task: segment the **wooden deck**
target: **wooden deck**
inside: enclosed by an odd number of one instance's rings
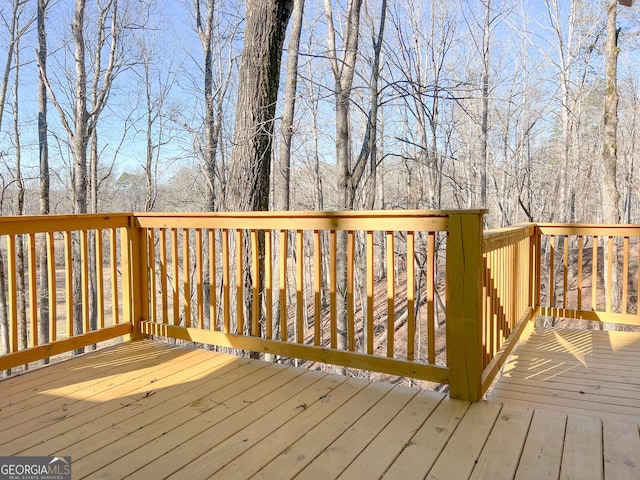
[[[519,345],[505,366],[503,376],[488,396],[490,400],[587,416],[613,421],[640,424],[640,333],[581,330],[548,329],[535,331]]]
[[[470,403],[448,399],[447,395],[288,367],[200,350],[190,350],[139,340],[105,349],[8,379],[0,381],[0,455],[71,455],[73,478],[276,479],[298,478],[317,479],[423,479],[506,479],[519,478],[636,479],[640,477],[640,437],[637,424],[617,422],[547,410],[489,402]]]

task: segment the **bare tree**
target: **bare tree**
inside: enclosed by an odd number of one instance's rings
[[[47,94],[44,79],[46,75],[47,63],[47,44],[45,18],[49,0],[37,0],[37,24],[38,46],[36,57],[39,72],[38,79],[38,134],[40,181],[40,214],[45,215],[50,214],[50,184],[47,111]],[[55,262],[55,258],[48,259],[46,242],[42,239],[38,255],[40,288],[39,295],[40,323],[39,328],[39,343],[43,344],[49,342],[49,288],[55,289],[56,285],[49,285],[47,271],[48,261]]]
[[[387,0],[382,0],[381,7],[379,25],[377,33],[372,39],[374,53],[369,82],[370,104],[365,136],[358,160],[355,164],[365,163],[368,156],[369,174],[367,195],[365,207],[372,210],[375,206],[375,201],[377,188],[378,154],[377,142],[378,136],[378,115],[380,91],[379,87],[381,55],[383,44],[387,10]],[[373,29],[373,19],[369,16],[370,21]]]
[[[480,199],[480,207],[487,207],[487,167],[489,151],[488,152],[489,130],[489,91],[490,69],[490,47],[491,25],[491,0],[486,0],[485,9],[485,14],[483,30],[482,53],[483,64],[482,75],[482,126],[481,173],[480,188],[481,192]]]
[[[149,28],[137,30],[136,43],[139,67],[135,69],[136,74],[140,79],[140,90],[142,115],[138,121],[143,124],[142,128],[135,125],[136,133],[144,135],[145,149],[144,163],[142,164],[145,180],[145,192],[144,211],[150,211],[154,209],[159,192],[158,187],[161,152],[164,146],[168,145],[173,139],[170,126],[172,109],[170,96],[176,86],[181,65],[176,65],[176,56],[165,45],[164,39],[160,37],[162,23],[159,20],[157,24],[151,22],[157,21],[151,18]],[[149,5],[149,12],[159,16],[162,12],[155,12]]]
[[[248,0],[246,6],[246,16],[245,37],[239,76],[239,84],[231,170],[228,189],[229,207],[243,211],[253,211],[268,210],[269,202],[269,186],[274,117],[278,90],[281,58],[285,34],[293,5],[293,0]]]
[[[352,209],[354,204],[351,167],[352,163],[352,145],[350,133],[350,108],[352,88],[354,79],[360,34],[360,16],[362,4],[362,0],[352,0],[348,2],[347,9],[345,13],[345,32],[342,33],[343,43],[341,50],[338,49],[336,41],[337,37],[332,2],[329,0],[325,0],[325,14],[327,21],[327,39],[328,49],[327,53],[333,75],[336,118],[336,161],[338,180],[338,189],[340,197],[339,205],[345,209]]]
[[[212,53],[213,43],[213,21],[216,1],[209,0],[206,19],[203,21],[201,10],[201,0],[194,0],[196,20],[196,28],[203,48],[204,58],[204,87],[205,117],[204,121],[205,131],[204,171],[207,181],[207,196],[206,201],[207,209],[211,211],[215,211],[216,199],[216,193],[215,189],[217,136],[215,130],[214,117],[213,66],[213,57]]]
[[[298,72],[298,64],[304,7],[304,0],[294,0],[293,4],[292,25],[287,53],[287,73],[285,81],[285,88],[284,109],[282,117],[282,137],[280,148],[279,166],[276,178],[276,209],[290,210],[291,157],[291,146],[293,135],[293,125],[297,90]]]
[[[22,148],[20,118],[20,75],[21,71],[20,64],[20,38],[18,37],[13,50],[14,60],[13,110],[13,132],[12,141],[15,153],[15,181],[17,189],[16,215],[24,215],[25,188],[22,171]],[[26,311],[25,251],[24,240],[24,235],[18,235],[16,241],[16,247],[17,293],[18,333],[18,348],[23,349],[27,348],[28,342],[28,335]],[[22,11],[19,12],[17,18],[19,24]]]
[[[5,18],[4,14],[1,17],[9,33],[9,41],[7,47],[7,54],[0,87],[0,132],[2,129],[2,122],[4,114],[7,91],[9,86],[10,74],[13,68],[14,52],[17,42],[27,29],[19,27],[19,18],[24,8],[24,6],[28,4],[28,0],[12,0],[10,13],[10,18]]]
[[[107,103],[114,79],[119,70],[118,59],[121,29],[119,23],[118,0],[109,0],[103,4],[98,3],[96,24],[97,28],[96,49],[93,56],[93,70],[91,96],[87,93],[87,52],[85,36],[86,32],[85,16],[86,10],[86,0],[76,0],[73,21],[71,26],[74,48],[75,71],[73,112],[70,119],[53,89],[46,72],[41,70],[50,98],[59,115],[61,123],[68,136],[74,163],[72,188],[73,198],[73,209],[75,213],[88,213],[88,145],[92,141],[91,170],[91,208],[96,211],[98,186],[97,177],[97,122]],[[78,301],[74,306],[74,333],[79,334],[82,330],[82,304]],[[81,286],[80,276],[74,275],[74,291],[79,299]],[[78,251],[74,256],[74,271],[80,272],[80,256]],[[103,62],[103,48],[107,50],[107,59]],[[91,316],[95,319],[95,310]]]
[[[0,132],[2,128],[7,95],[10,84],[11,71],[14,71],[13,96],[13,145],[16,153],[15,176],[18,187],[17,196],[18,209],[20,210],[24,203],[24,190],[22,180],[21,157],[22,150],[20,138],[19,112],[20,62],[20,41],[32,23],[33,19],[22,22],[21,18],[28,3],[26,0],[13,0],[10,6],[10,17],[6,18],[0,11],[0,16],[9,34],[7,56],[0,86]],[[24,260],[22,240],[22,236],[19,236],[17,244],[18,291],[19,333],[18,344],[20,348],[25,348],[27,343],[27,333],[24,288]],[[4,270],[4,260],[0,254],[0,327],[2,338],[2,344],[5,351],[9,351],[9,321],[7,309],[7,300],[5,291],[6,281]],[[4,198],[4,187],[2,195]]]
[[[607,223],[619,223],[619,202],[620,196],[617,186],[617,137],[618,115],[618,104],[619,100],[617,84],[617,63],[619,50],[618,46],[617,9],[618,0],[608,0],[607,7],[607,33],[605,45],[606,64],[605,71],[604,131],[602,166],[603,190],[603,220]]]

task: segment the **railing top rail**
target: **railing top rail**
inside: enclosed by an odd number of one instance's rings
[[[127,227],[131,226],[133,215],[130,213],[110,213],[108,214],[80,214],[58,215],[18,216],[4,216],[0,217],[0,235],[38,233],[83,230]]]
[[[437,210],[380,210],[376,211],[315,211],[257,212],[221,212],[207,213],[203,212],[182,214],[168,213],[134,213],[139,226],[143,228],[220,228],[265,229],[336,230],[421,231],[446,231],[448,227],[448,220],[451,215],[481,215],[485,210],[465,210],[459,211]]]
[[[545,235],[574,235],[597,236],[640,236],[640,225],[626,224],[570,224],[548,223],[537,223],[536,226],[537,233]]]
[[[186,218],[209,217],[236,218],[252,218],[256,217],[271,218],[320,218],[329,216],[334,217],[357,218],[386,217],[415,217],[434,216],[432,217],[468,214],[469,215],[477,215],[487,213],[486,209],[449,210],[408,209],[408,210],[397,209],[391,210],[357,210],[341,211],[325,210],[321,211],[307,210],[273,211],[230,212],[135,212],[133,215],[138,218],[169,217],[182,217]]]
[[[483,252],[486,253],[520,241],[535,234],[535,224],[530,223],[496,229],[486,230],[483,234]]]

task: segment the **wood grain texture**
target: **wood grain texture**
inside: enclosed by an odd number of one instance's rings
[[[141,339],[109,347],[0,381],[0,455],[53,455],[62,450],[72,456],[74,478],[277,478],[281,479],[422,478],[567,478],[631,479],[640,476],[640,437],[637,424],[610,421],[512,404],[451,400],[444,394],[333,375],[202,350],[194,350]]]

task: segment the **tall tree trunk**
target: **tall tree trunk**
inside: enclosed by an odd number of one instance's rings
[[[11,73],[14,57],[13,53],[18,37],[18,21],[20,9],[20,4],[19,0],[13,0],[11,20],[9,24],[9,43],[7,47],[5,66],[3,73],[2,82],[0,85],[0,132],[2,128],[3,115],[5,108],[6,95],[9,85],[10,71]]]
[[[201,0],[194,0],[196,16],[196,27],[202,45],[204,57],[204,90],[205,112],[204,126],[205,132],[205,147],[203,163],[206,182],[206,195],[205,202],[207,211],[215,211],[217,201],[215,188],[216,166],[217,136],[215,132],[214,99],[213,64],[213,20],[216,1],[212,0],[208,3],[207,15],[203,22],[201,11]]]
[[[10,328],[9,324],[8,311],[6,282],[4,257],[1,249],[0,251],[0,354],[4,354],[10,352],[10,336],[9,332]],[[10,369],[5,374],[11,374]]]
[[[87,82],[85,60],[84,20],[86,0],[76,0],[72,33],[75,49],[75,102],[74,125],[75,129],[71,141],[74,163],[73,193],[74,203],[74,213],[79,214],[87,213],[88,206],[87,197],[87,150],[89,138],[87,132],[88,122],[87,99]],[[74,300],[73,311],[74,318],[73,323],[73,335],[82,334],[83,328],[81,290],[82,292],[81,273],[82,267],[79,243],[74,242],[73,267],[73,296]],[[84,349],[78,349],[75,353],[82,353]]]
[[[293,0],[247,0],[246,15],[245,37],[239,76],[239,84],[231,170],[228,187],[229,205],[234,209],[242,211],[261,211],[268,210],[270,171],[274,120],[279,81],[282,50],[288,21],[292,11]]]
[[[37,0],[37,19],[38,49],[36,53],[36,58],[39,70],[38,83],[38,133],[40,180],[40,214],[47,216],[50,212],[50,180],[48,156],[47,115],[47,97],[46,86],[44,82],[44,75],[46,75],[47,51],[47,44],[45,22],[48,0]],[[47,253],[46,242],[44,237],[40,243],[40,249],[38,254],[39,272],[39,307],[40,313],[39,336],[39,343],[43,344],[49,342],[49,288],[55,289],[55,285],[48,285],[48,261],[53,262],[52,268],[55,268],[55,258],[47,259]],[[44,363],[48,363],[48,359],[44,359]]]
[[[269,204],[271,156],[273,139],[273,128],[278,90],[283,45],[288,22],[292,12],[293,0],[246,0],[246,16],[245,37],[239,75],[239,84],[231,170],[227,187],[228,201],[230,208],[240,211],[268,211]],[[251,292],[252,281],[250,268],[249,249],[245,244],[244,253],[244,273],[245,291]],[[260,235],[258,245],[260,262],[258,275],[262,285],[264,281],[264,235]],[[248,293],[245,297],[245,312],[251,311],[252,294]],[[242,244],[235,247],[242,248]],[[258,319],[262,324],[262,317]]]
[[[488,157],[489,153],[488,149],[489,125],[488,119],[489,115],[489,91],[490,69],[490,30],[491,0],[486,0],[485,23],[484,21],[482,50],[483,60],[482,91],[482,120],[481,127],[482,133],[481,156],[481,181],[480,207],[487,208],[487,173]]]
[[[603,156],[602,161],[603,195],[603,219],[605,223],[619,223],[619,203],[620,195],[617,188],[617,148],[618,103],[619,99],[617,85],[617,61],[619,50],[617,43],[618,32],[616,24],[617,10],[617,0],[608,0],[607,11],[607,36],[605,45],[606,61],[605,83]]]
[[[46,70],[41,69],[40,72],[52,102],[59,114],[61,123],[68,136],[74,162],[72,183],[73,209],[76,214],[88,213],[87,148],[101,113],[106,105],[114,78],[119,68],[118,59],[120,36],[121,31],[118,27],[118,0],[109,0],[103,5],[99,5],[99,12],[97,24],[98,31],[96,45],[96,49],[100,51],[109,43],[109,54],[105,66],[101,60],[101,53],[96,53],[94,73],[102,79],[101,86],[98,79],[94,77],[91,110],[88,110],[87,98],[86,51],[84,33],[86,0],[75,0],[74,18],[71,28],[74,46],[75,75],[74,84],[74,99],[72,123],[68,118],[61,104],[57,99],[46,75]],[[73,274],[74,308],[74,334],[80,334],[83,329],[82,321],[81,278],[81,263],[79,243],[74,242]],[[93,199],[91,208],[95,210],[97,202],[97,181],[95,181],[92,190]],[[97,154],[94,150],[92,169],[92,174],[97,171]],[[107,18],[110,18],[110,31],[106,34]]]
[[[71,140],[71,144],[74,160],[74,177],[73,182],[74,214],[87,213],[87,148],[89,137],[87,133],[88,122],[87,101],[87,81],[85,61],[86,50],[83,32],[86,0],[76,0],[72,33],[75,50],[75,104],[74,123],[75,129]]]
[[[5,65],[2,76],[2,82],[0,85],[0,132],[2,128],[6,97],[9,86],[10,74],[14,59],[13,53],[18,35],[19,0],[14,0],[12,7],[12,13],[9,25],[9,43],[7,48]],[[1,351],[8,354],[10,347],[10,330],[6,289],[6,279],[4,271],[4,260],[0,251],[0,330],[2,347]],[[10,369],[5,373],[10,374]]]
[[[605,85],[603,143],[603,154],[601,166],[602,170],[602,180],[603,190],[602,195],[603,219],[604,223],[619,224],[619,205],[620,195],[617,188],[617,146],[618,105],[619,99],[617,87],[617,61],[619,50],[617,43],[618,38],[617,21],[617,0],[608,0],[607,9],[607,34],[605,46]],[[618,310],[620,303],[620,291],[618,279],[618,263],[617,254],[618,238],[614,243],[614,254],[611,263],[611,272],[606,272],[607,261],[605,264],[605,279],[610,274],[612,278],[611,291],[612,305],[614,311]],[[615,325],[604,324],[605,329],[615,329]]]
[[[89,296],[89,308],[90,330],[96,330],[98,325],[97,279],[96,262],[97,258],[96,245],[96,231],[88,231],[88,246]],[[91,131],[90,142],[89,164],[90,208],[90,213],[98,213],[99,182],[98,184],[98,166],[99,162],[98,153],[98,140],[97,129],[95,128]],[[90,349],[93,350],[97,347],[91,344]]]
[[[151,96],[151,88],[150,67],[148,59],[146,57],[143,65],[144,71],[146,112],[146,147],[145,170],[145,180],[146,184],[145,193],[145,211],[150,212],[153,208],[155,202],[157,191],[153,165],[154,155],[154,150],[152,130],[154,122],[154,118],[158,118],[158,114],[154,115],[153,106],[153,102]]]
[[[350,108],[351,92],[355,70],[359,40],[360,22],[360,16],[362,0],[354,0],[348,3],[346,26],[346,36],[343,41],[344,56],[338,59],[338,53],[331,0],[325,0],[325,14],[328,26],[328,34],[327,38],[330,63],[334,80],[334,89],[336,116],[336,160],[339,203],[340,207],[345,210],[353,209],[355,199],[353,195],[354,190],[351,186],[352,145],[350,133]],[[346,299],[347,273],[346,254],[337,255],[337,287],[339,299],[337,306],[337,348],[343,350],[347,349],[347,318]],[[345,231],[339,231],[337,235],[337,250],[343,253],[347,251],[347,237]]]
[[[14,62],[15,68],[13,96],[13,140],[15,151],[15,174],[17,189],[17,215],[24,215],[24,210],[25,191],[22,174],[21,157],[22,152],[21,143],[21,133],[19,121],[19,110],[20,52],[19,43],[16,42],[16,47],[14,50]],[[17,255],[17,298],[18,320],[18,349],[26,349],[28,345],[28,335],[26,309],[26,296],[24,235],[18,235],[16,241]]]
[[[384,36],[387,8],[387,1],[383,0],[381,6],[380,22],[377,37],[373,40],[374,56],[370,80],[369,81],[370,103],[370,108],[365,136],[360,154],[360,158],[362,158],[362,163],[359,171],[354,172],[356,176],[361,176],[365,166],[366,157],[369,157],[369,182],[365,207],[370,210],[374,208],[375,204],[377,177],[377,165],[378,161],[377,148],[377,141],[379,90],[378,85],[380,73],[380,59]],[[354,178],[354,182],[352,182],[352,188],[356,188],[353,184],[358,184],[361,178]],[[358,161],[356,165],[361,165]]]
[[[291,145],[293,134],[293,124],[297,91],[298,63],[304,6],[304,0],[293,0],[292,27],[289,40],[287,63],[287,75],[285,81],[285,88],[284,109],[282,117],[282,138],[280,149],[279,165],[276,186],[276,209],[290,210],[291,152]]]

